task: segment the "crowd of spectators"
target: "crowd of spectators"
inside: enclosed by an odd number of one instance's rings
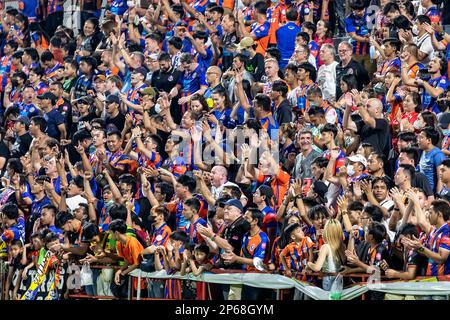
[[[80,1],[80,31],[64,26],[64,0],[20,0],[18,9],[0,5],[0,157],[1,185],[0,258],[6,266],[4,294],[6,299],[32,299],[32,287],[26,295],[19,289],[32,269],[37,269],[36,283],[52,273],[57,299],[67,298],[71,291],[62,270],[72,263],[91,266],[93,282],[80,290],[87,295],[126,297],[129,273],[137,269],[196,275],[217,270],[282,274],[330,290],[337,274],[380,273],[384,279],[410,280],[422,276],[450,275],[450,35],[443,26],[449,24],[448,1],[280,0],[263,1],[197,0],[156,0],[138,4],[133,1],[111,0],[104,9],[98,1]],[[191,281],[146,279],[141,283],[143,297],[193,300],[205,294],[205,287]],[[214,299],[238,300],[275,298],[274,290],[248,286],[209,284],[206,288]],[[288,294],[291,299],[308,299],[294,288]],[[389,295],[370,291],[370,299],[389,299]],[[322,272],[321,279],[311,275]]]

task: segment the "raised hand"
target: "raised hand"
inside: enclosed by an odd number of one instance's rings
[[[404,197],[403,193],[396,187],[395,187],[390,190],[390,195],[394,202],[398,205],[402,203],[403,203]]]
[[[251,150],[249,146],[249,145],[244,143],[244,144],[241,145],[241,151],[242,159],[248,159],[250,155],[250,150]]]

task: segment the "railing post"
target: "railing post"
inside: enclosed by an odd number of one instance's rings
[[[138,277],[137,293],[137,300],[140,300],[141,298],[141,272],[142,272],[139,268]]]

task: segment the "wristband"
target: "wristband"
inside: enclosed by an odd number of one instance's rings
[[[349,213],[347,211],[343,211],[342,210],[341,215],[346,215]]]
[[[422,253],[426,250],[425,249],[423,246],[421,248],[417,249],[417,252]]]
[[[210,239],[210,240],[214,242],[216,237],[215,233]]]

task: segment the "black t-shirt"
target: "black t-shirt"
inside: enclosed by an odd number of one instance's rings
[[[122,113],[118,112],[120,113],[114,118],[110,118],[108,117],[105,122],[107,131],[111,131],[113,128],[119,130],[120,132],[123,130],[125,122],[125,117]]]
[[[239,256],[241,251],[243,236],[248,232],[250,227],[246,224],[246,220],[241,216],[230,225],[225,228],[221,233],[221,237],[227,240],[229,244],[233,247],[233,252]],[[224,264],[224,263],[221,257],[217,263],[217,267],[227,269],[241,269],[242,265],[237,263],[233,264]]]
[[[342,94],[340,87],[340,81],[343,76],[353,74],[356,78],[358,86],[358,90],[362,90],[365,85],[369,83],[370,79],[367,71],[361,64],[356,61],[352,59],[349,64],[344,68],[341,61],[336,67],[336,100],[338,100]]]
[[[88,115],[80,117],[79,120],[77,129],[80,130],[85,128],[84,124],[80,124],[83,122],[89,122],[94,119],[98,117],[97,116],[95,113],[90,112]]]
[[[17,137],[11,149],[11,156],[14,158],[19,158],[25,155],[28,151],[32,141],[32,137],[28,132],[18,137]]]
[[[286,99],[281,102],[280,106],[276,107],[275,110],[275,117],[280,126],[282,123],[288,123],[292,122],[292,107],[289,101]]]
[[[376,123],[375,129],[361,121],[362,122],[356,122],[358,132],[357,133],[361,138],[363,143],[370,143],[374,147],[374,151],[380,153],[384,153],[388,140],[389,129],[389,125],[386,119],[375,119]]]
[[[264,58],[262,54],[258,53],[256,53],[256,54],[250,61],[245,64],[245,69],[250,73],[253,75],[255,81],[260,82],[262,77],[263,76],[265,72],[264,67]]]
[[[70,103],[67,99],[63,98],[60,98],[57,103],[57,109],[65,119],[66,126],[68,129],[68,131],[72,131],[69,128],[73,127],[72,126],[72,107]]]
[[[1,173],[6,167],[6,164],[8,160],[10,157],[10,152],[8,148],[2,139],[0,142],[0,158],[6,158],[4,167],[0,170]]]
[[[429,183],[428,179],[425,174],[421,173],[423,172],[416,171],[412,181],[412,187],[416,187],[422,189],[427,197],[431,196],[434,194],[432,189]]]
[[[236,32],[232,32],[232,33],[225,35],[222,36],[222,46],[223,44],[222,53],[222,57],[223,55],[222,62],[222,70],[226,70],[230,68],[232,66],[232,62],[234,57],[233,53],[230,51],[228,51],[228,48],[234,44],[236,44],[239,42],[237,37]]]
[[[181,76],[181,72],[173,68],[167,72],[163,72],[160,70],[156,71],[153,75],[151,81],[151,85],[152,87],[156,87],[159,91],[163,91],[168,93],[174,88],[177,83],[180,76]]]

